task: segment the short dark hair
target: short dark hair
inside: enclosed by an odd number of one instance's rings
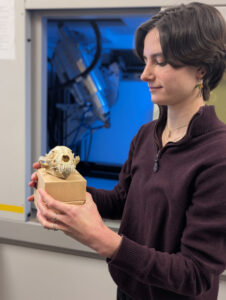
[[[203,67],[206,72],[203,78],[203,88],[202,93],[204,100],[208,100],[210,95],[210,91],[216,87],[222,78],[226,65],[226,24],[224,18],[215,7],[196,2],[185,5],[184,4],[177,6],[168,8],[160,12],[144,23],[139,26],[135,35],[135,50],[139,58],[143,61],[144,40],[148,32],[154,28],[158,29],[160,37],[160,41],[164,57],[167,63],[177,68],[187,65]]]

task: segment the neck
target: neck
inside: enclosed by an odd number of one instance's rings
[[[176,105],[170,105],[168,106],[167,117],[167,128],[172,132],[176,129],[182,126],[183,126],[183,128],[187,127],[190,121],[193,116],[200,108],[200,107],[205,105],[204,100],[201,98],[197,98],[193,101],[192,101],[185,103],[180,103]]]

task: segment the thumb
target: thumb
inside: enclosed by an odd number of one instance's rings
[[[93,201],[92,195],[88,192],[86,192],[86,201],[90,203],[90,202],[94,202]]]
[[[43,201],[48,205],[53,202],[56,201],[56,200],[43,189],[38,189],[38,192],[42,200]]]

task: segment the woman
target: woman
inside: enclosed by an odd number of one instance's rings
[[[143,126],[132,141],[128,158],[124,165],[120,174],[119,182],[111,192],[88,187],[86,204],[80,207],[68,206],[53,199],[43,190],[39,191],[37,218],[45,228],[56,228],[94,249],[101,255],[107,258],[111,275],[118,286],[118,299],[155,300],[168,299],[217,300],[219,277],[226,267],[226,126],[217,119],[213,106],[205,106],[211,91],[216,87],[223,75],[225,68],[226,38],[226,29],[225,22],[220,14],[213,6],[197,3],[173,7],[161,12],[139,27],[136,33],[135,43],[138,56],[146,63],[141,79],[147,82],[152,96],[152,101],[160,107],[160,118]],[[105,218],[122,218],[119,234],[112,231],[104,225],[100,215]],[[37,177],[34,173],[30,185],[34,186]],[[57,209],[60,213],[56,215],[52,209]]]

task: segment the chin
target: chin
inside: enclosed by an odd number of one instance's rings
[[[162,99],[156,97],[152,97],[151,100],[153,103],[153,104],[160,105],[168,105],[169,104],[168,101],[166,101]]]

